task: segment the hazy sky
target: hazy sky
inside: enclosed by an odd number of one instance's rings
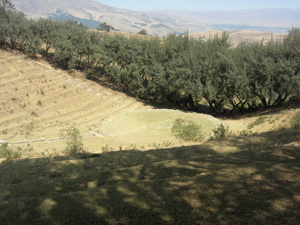
[[[228,10],[253,9],[274,8],[300,8],[300,0],[145,0],[93,0],[107,5],[130,10],[139,11],[157,10],[174,9],[186,10],[195,11],[205,11]]]

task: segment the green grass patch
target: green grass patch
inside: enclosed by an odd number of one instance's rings
[[[254,128],[253,127],[261,124],[264,123],[267,117],[263,116],[260,116],[260,117],[255,120],[255,121],[249,124],[247,128],[250,129]]]
[[[115,117],[110,120],[104,130],[110,135],[127,144],[134,143],[161,143],[166,142],[179,143],[179,139],[178,139],[173,135],[171,130],[173,126],[176,119],[181,119],[185,121],[190,121],[197,126],[201,126],[201,132],[204,137],[212,134],[212,131],[215,127],[212,121],[205,117],[205,115],[194,113],[183,112],[178,110],[153,110],[149,111],[139,111],[126,114],[122,114]]]

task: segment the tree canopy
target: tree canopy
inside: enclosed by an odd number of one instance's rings
[[[73,20],[61,22],[48,19],[28,20],[22,12],[18,12],[8,0],[0,0],[1,13],[0,34],[0,45],[24,51],[33,56],[40,53],[55,60],[57,65],[67,69],[74,68],[87,72],[88,78],[101,79],[111,83],[116,87],[144,99],[171,103],[188,110],[198,111],[197,105],[203,98],[207,101],[212,111],[223,112],[225,106],[230,108],[234,112],[243,112],[252,110],[262,107],[278,106],[287,101],[295,99],[299,101],[300,83],[300,28],[292,28],[282,41],[276,41],[272,40],[266,44],[256,42],[248,44],[241,45],[236,48],[231,48],[229,33],[225,32],[209,38],[207,42],[193,39],[187,34],[178,36],[176,33],[172,33],[161,39],[151,37],[143,38],[132,35],[128,37],[118,34],[111,35],[106,32],[94,32]],[[108,31],[114,28],[103,22],[99,28]]]
[[[100,24],[98,29],[100,30],[109,32],[110,30],[114,30],[114,26],[113,28],[110,24],[109,26],[106,22],[104,22]]]

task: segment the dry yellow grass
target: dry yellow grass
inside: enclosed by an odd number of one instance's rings
[[[232,31],[228,31],[230,36],[230,40],[233,47],[235,47],[242,43],[260,42],[263,40],[264,44],[265,43],[269,41],[273,38],[274,41],[281,40],[287,34],[277,33],[271,33],[258,31],[244,30],[230,30]],[[189,35],[197,39],[207,40],[208,38],[212,37],[217,34],[220,35],[224,31],[205,31],[207,32],[196,33],[192,33]]]
[[[260,137],[234,138],[186,147],[159,149],[145,152],[136,150],[103,153],[98,155],[86,154],[80,154],[69,157],[48,157],[10,161],[0,163],[0,220],[4,224],[186,224],[299,224],[300,220],[299,208],[300,204],[299,148],[294,145],[285,146],[281,145],[288,141],[289,137],[282,138],[280,134],[273,133],[271,137],[264,135]],[[300,133],[290,130],[286,133],[294,136],[294,140],[300,141]]]
[[[149,39],[154,39],[163,40],[163,38],[159,37],[152,36],[139,34],[135,33],[131,33],[119,31],[113,31],[113,30],[108,32],[106,31],[102,31],[94,29],[92,29],[92,31],[97,32],[99,32],[106,35],[119,35],[129,38],[138,38],[146,40]]]
[[[84,78],[79,72],[71,73],[51,67],[47,62],[41,60],[33,61],[22,55],[18,56],[2,50],[0,60],[2,70],[0,80],[2,87],[0,91],[1,99],[0,116],[0,139],[15,143],[14,148],[19,150],[22,156],[26,158],[42,156],[61,155],[67,141],[61,139],[53,141],[53,139],[62,137],[66,130],[73,125],[77,127],[84,138],[83,143],[88,152],[101,152],[107,145],[115,149],[130,148],[137,145],[143,149],[147,149],[155,145],[162,146],[177,145],[182,142],[171,135],[171,129],[159,130],[149,128],[150,123],[160,122],[160,117],[169,117],[162,111],[157,112],[155,121],[148,121],[145,128],[139,126],[129,129],[132,123],[124,121],[121,128],[119,122],[115,117],[123,113],[130,113],[139,110],[153,109],[153,107],[126,95],[120,92],[114,91]],[[199,120],[199,125],[204,118],[193,115],[182,112],[172,112],[172,121],[181,116],[188,120]],[[111,122],[109,129],[118,129],[113,138],[103,133],[102,127],[104,122],[113,119],[117,120]],[[204,133],[210,134],[213,127],[212,122],[207,128],[204,122]],[[138,123],[145,123],[146,111]],[[131,130],[125,135],[123,130]]]

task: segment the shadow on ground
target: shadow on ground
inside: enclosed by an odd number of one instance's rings
[[[292,129],[286,131],[284,135],[274,132],[270,132],[254,137],[235,137],[208,142],[201,145],[186,147],[152,150],[144,152],[136,150],[104,153],[96,157],[85,155],[66,157],[44,158],[2,162],[0,166],[0,218],[1,224],[300,224],[300,152],[299,148],[300,132]]]

